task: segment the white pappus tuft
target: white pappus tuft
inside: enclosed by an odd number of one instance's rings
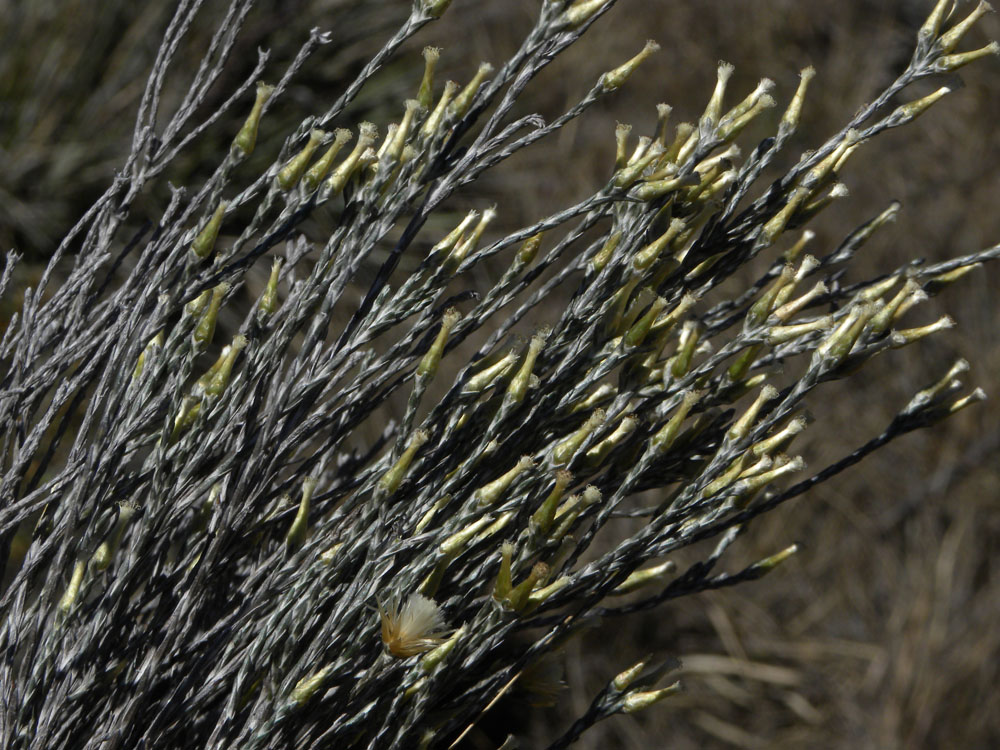
[[[386,604],[380,603],[378,608],[381,622],[381,636],[386,649],[394,656],[402,659],[430,650],[443,642],[446,628],[444,620],[438,605],[432,600],[418,593],[410,595],[401,608],[396,600]]]

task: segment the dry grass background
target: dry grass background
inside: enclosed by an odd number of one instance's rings
[[[489,748],[512,726],[530,734],[527,746],[544,746],[611,676],[649,651],[682,657],[686,693],[641,715],[610,720],[583,738],[584,748],[655,747],[1000,748],[1000,475],[997,470],[1000,441],[1000,304],[1000,268],[985,268],[930,302],[921,313],[928,322],[947,310],[959,326],[919,348],[869,364],[861,378],[827,387],[804,452],[817,469],[881,430],[911,393],[963,355],[993,400],[889,446],[863,464],[761,520],[734,546],[730,569],[799,541],[802,553],[763,581],[674,603],[650,615],[602,625],[569,646],[565,654],[568,689],[556,708],[530,709],[515,700],[494,709],[470,744]],[[601,72],[635,53],[647,36],[659,40],[664,51],[625,88],[550,142],[512,160],[466,198],[476,206],[499,202],[498,231],[519,226],[588,192],[609,177],[616,120],[650,131],[660,100],[674,105],[676,121],[698,117],[710,91],[719,58],[736,64],[733,91],[749,90],[762,75],[775,78],[779,100],[791,95],[801,66],[813,63],[819,71],[792,154],[818,144],[903,67],[930,0],[624,0],[530,88],[522,107],[551,115],[575,100]],[[170,5],[112,1],[36,0],[0,8],[0,250],[15,247],[27,256],[20,283],[28,284],[58,239],[104,187],[127,147],[135,105]],[[941,259],[999,242],[1000,62],[990,59],[962,72],[966,87],[910,126],[870,143],[844,176],[852,194],[819,218],[814,250],[822,253],[895,197],[904,202],[900,222],[872,241],[852,273],[885,271],[914,256]],[[276,61],[289,57],[312,25],[332,28],[337,39],[312,60],[271,125],[274,144],[283,132],[276,118],[294,122],[330,98],[407,10],[409,0],[269,0],[253,12],[240,50],[246,65],[252,65],[256,46],[269,46]],[[423,43],[445,47],[440,74],[466,80],[480,59],[499,61],[516,46],[536,10],[537,0],[456,0],[452,9],[360,96],[353,114],[386,123],[419,79]],[[171,177],[177,184],[197,181],[235,130],[221,126],[202,140]],[[975,33],[977,43],[1000,37],[1000,21],[990,16]],[[211,30],[210,13],[188,43],[191,61]],[[145,196],[154,219],[158,195]]]

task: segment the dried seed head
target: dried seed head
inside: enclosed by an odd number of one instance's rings
[[[381,635],[384,646],[390,654],[398,658],[405,658],[429,651],[444,642],[445,622],[438,606],[433,600],[414,592],[400,608],[398,603],[378,604],[381,626]]]
[[[564,678],[564,666],[562,662],[556,655],[550,653],[543,656],[523,670],[517,682],[518,687],[528,695],[524,696],[532,707],[550,707],[556,705],[561,694],[568,688]]]

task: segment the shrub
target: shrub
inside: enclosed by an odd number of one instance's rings
[[[842,272],[857,250],[897,213],[890,204],[821,258],[809,255],[807,222],[845,192],[836,177],[875,135],[908,123],[951,92],[948,86],[895,107],[890,103],[913,83],[947,73],[998,49],[956,50],[985,7],[947,21],[948,0],[937,2],[904,72],[835,135],[771,182],[768,174],[794,134],[813,71],[806,69],[772,136],[742,153],[737,143],[746,125],[776,104],[768,79],[733,106],[725,102],[731,67],[720,63],[716,87],[699,121],[670,126],[670,107],[659,105],[656,132],[636,139],[621,125],[609,181],[576,205],[489,241],[499,207],[469,212],[440,234],[433,228],[462,190],[505,159],[560,129],[640,71],[655,44],[609,72],[560,117],[513,116],[518,97],[552,58],[581,37],[615,0],[546,1],[521,49],[496,69],[484,63],[466,85],[434,85],[437,49],[427,48],[425,75],[381,139],[376,124],[346,122],[347,107],[383,63],[449,5],[449,0],[417,0],[407,21],[326,112],[306,117],[261,170],[257,137],[303,63],[328,40],[315,31],[274,86],[265,84],[266,54],[221,108],[203,112],[251,4],[238,2],[217,30],[187,95],[161,126],[161,97],[170,59],[196,19],[198,4],[181,3],[166,32],[140,106],[131,153],[111,186],[61,242],[36,288],[28,290],[0,345],[4,376],[0,413],[5,438],[0,533],[7,561],[3,632],[4,747],[449,747],[500,697],[523,688],[543,704],[558,686],[546,659],[589,622],[656,607],[678,597],[759,578],[795,552],[792,546],[733,574],[716,571],[721,557],[751,519],[827,480],[906,432],[928,426],[983,397],[979,389],[963,395],[961,361],[913,397],[881,434],[813,475],[790,451],[814,389],[952,324],[908,325],[907,311],[998,253],[996,248],[931,266],[911,263],[864,282],[846,283]],[[638,711],[677,692],[671,660],[626,665],[552,747],[565,747],[603,717]],[[164,183],[173,162],[236,106],[250,112],[205,183],[170,191],[155,223],[144,223],[133,206]],[[670,554],[711,539],[705,558],[678,574]],[[273,256],[268,283],[255,291],[251,269]],[[386,425],[386,405],[401,393],[407,401]],[[7,292],[17,256],[10,253],[0,285]],[[216,326],[236,331],[217,352]],[[333,227],[323,234],[309,220],[321,214]],[[744,271],[761,266],[756,282],[740,285]],[[354,295],[374,258],[379,270]]]

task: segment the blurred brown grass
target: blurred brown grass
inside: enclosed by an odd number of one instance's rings
[[[962,355],[974,365],[971,377],[995,399],[882,450],[866,462],[753,525],[724,564],[729,570],[799,541],[801,554],[762,581],[674,603],[640,618],[603,624],[566,648],[567,693],[555,708],[526,711],[513,704],[485,725],[473,745],[487,748],[490,725],[530,730],[532,748],[559,733],[610,677],[650,651],[684,658],[685,693],[641,715],[612,719],[583,737],[580,748],[669,747],[983,748],[1000,746],[1000,482],[998,474],[1000,319],[994,297],[1000,270],[988,266],[925,305],[919,323],[950,312],[959,326],[918,348],[871,363],[857,379],[827,387],[803,446],[811,465],[817,469],[879,432],[910,395]],[[719,58],[737,65],[732,91],[748,91],[762,75],[776,79],[779,101],[791,95],[800,67],[812,63],[820,70],[789,157],[820,143],[904,66],[929,1],[711,0],[620,0],[618,6],[529,89],[521,108],[551,116],[575,101],[603,71],[632,55],[649,36],[664,49],[628,86],[549,142],[511,160],[465,198],[477,206],[500,203],[499,231],[522,225],[587,193],[608,178],[616,119],[650,131],[657,101],[674,105],[674,121],[698,117],[710,91]],[[0,62],[0,246],[26,253],[25,284],[72,222],[103,188],[127,149],[134,106],[167,11],[160,4],[101,3],[101,14],[85,2],[59,1],[16,4],[6,18]],[[992,58],[961,73],[966,86],[915,123],[868,144],[844,175],[852,194],[818,219],[813,252],[829,251],[852,228],[896,198],[904,203],[900,220],[867,245],[851,274],[854,279],[893,268],[911,256],[940,260],[1000,242],[1000,212],[996,211],[1000,64]],[[277,0],[262,3],[251,17],[240,54],[252,66],[258,44],[274,48],[276,60],[287,59],[310,26],[333,28],[338,39],[309,64],[283,111],[289,125],[328,101],[409,7],[407,0]],[[515,48],[537,9],[536,0],[455,1],[453,8],[362,95],[353,113],[387,123],[418,82],[422,44],[443,46],[441,76],[464,80],[481,58],[497,62]],[[195,182],[232,133],[222,126],[204,139],[171,179]],[[212,27],[208,16],[174,71],[180,78]],[[998,18],[989,16],[974,34],[975,45],[1000,36]],[[273,139],[288,130],[271,121]]]

